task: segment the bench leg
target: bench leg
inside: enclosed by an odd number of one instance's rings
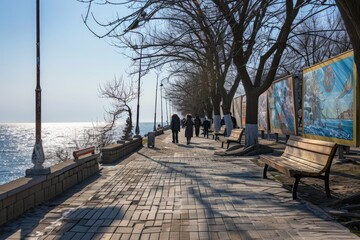
[[[266,179],[267,179],[267,172],[268,166],[269,165],[265,164],[263,172],[263,178]]]
[[[229,148],[230,144],[231,143],[227,143],[227,150]]]
[[[221,148],[223,148],[223,146],[224,142],[221,143]]]
[[[297,191],[298,185],[300,181],[301,177],[297,176],[296,175],[295,180],[292,190],[292,195],[294,200],[297,199]]]
[[[326,194],[328,198],[332,198],[331,195],[329,185],[329,174],[325,174],[325,180],[324,178],[325,182],[325,188]]]

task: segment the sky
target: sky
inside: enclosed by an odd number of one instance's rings
[[[42,122],[95,122],[104,120],[105,109],[109,108],[109,100],[99,98],[99,86],[118,77],[122,77],[127,81],[137,81],[137,76],[132,77],[128,75],[133,62],[122,55],[121,50],[110,45],[109,40],[97,38],[87,29],[82,20],[82,16],[86,11],[86,5],[80,3],[75,0],[40,0],[40,11],[41,78],[42,100]],[[19,122],[35,122],[36,56],[36,0],[1,0],[0,9],[0,123]],[[156,77],[150,73],[142,78],[142,93],[140,97],[140,122],[154,122]],[[157,121],[160,121],[160,96],[158,93],[157,116]],[[133,102],[133,108],[134,124],[136,117],[136,102]],[[164,122],[166,117],[165,102],[163,100],[163,110]]]

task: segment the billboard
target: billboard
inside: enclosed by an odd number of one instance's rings
[[[276,133],[288,135],[297,135],[297,121],[295,113],[293,82],[293,76],[287,76],[278,80],[274,81],[268,90],[268,101],[270,124],[270,128],[272,133]]]
[[[239,127],[244,128],[246,127],[246,95],[242,95],[241,98],[241,126]]]
[[[356,97],[357,93],[356,78],[356,72],[353,51],[351,51],[305,69],[303,72],[303,104],[302,108],[303,118],[303,136],[308,138],[319,139],[335,142],[342,145],[358,146],[357,120],[356,117],[357,110]]]
[[[241,97],[238,97],[234,98],[232,102],[233,104],[233,110],[232,115],[234,116],[239,127],[241,126]]]
[[[263,93],[259,96],[258,105],[258,130],[262,131],[266,131],[269,130],[268,110],[268,94],[266,90],[264,93]]]

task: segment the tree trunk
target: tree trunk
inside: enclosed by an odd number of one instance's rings
[[[357,67],[357,76],[359,76],[360,72],[360,1],[358,0],[336,0],[336,2],[345,25],[351,41],[354,51],[354,60]]]
[[[246,146],[254,145],[258,144],[258,95],[253,93],[254,92],[249,91],[246,95],[247,100],[246,103],[246,118],[245,135],[246,133],[245,142]]]
[[[221,125],[220,121],[221,123],[221,116],[219,113],[218,115],[214,115],[214,122],[215,132],[218,132],[220,129]]]
[[[231,117],[232,116],[228,113],[229,114],[224,114],[224,120],[226,127],[226,136],[230,136],[231,132],[233,128],[233,123]]]
[[[221,115],[220,106],[221,98],[219,94],[214,94],[213,97],[213,104],[214,118],[214,123],[215,131],[219,131],[221,126],[220,121],[221,123]]]

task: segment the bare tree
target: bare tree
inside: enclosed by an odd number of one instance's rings
[[[342,20],[336,8],[334,8],[322,13],[323,17],[319,18],[319,16],[314,16],[299,24],[294,30],[292,37],[288,39],[287,47],[284,52],[279,68],[278,75],[283,76],[298,72],[305,67],[313,65],[351,49],[351,43]]]
[[[313,1],[297,0],[296,1],[290,0],[277,1],[269,0],[252,0],[236,1],[214,0],[214,2],[223,15],[231,28],[234,43],[233,54],[233,61],[236,66],[238,72],[238,76],[242,82],[247,96],[246,125],[246,141],[247,145],[256,145],[258,142],[257,118],[258,112],[258,99],[259,95],[268,89],[276,77],[278,68],[287,45],[287,41],[296,26],[296,25],[327,7],[321,6],[306,9],[307,13],[299,17],[298,12],[309,4],[313,4]],[[225,116],[225,121],[231,122],[230,118]],[[229,105],[229,101],[224,103]]]
[[[109,99],[111,102],[111,108],[106,111],[107,114],[105,118],[106,125],[100,130],[98,132],[99,137],[105,141],[101,141],[105,143],[108,135],[109,135],[116,125],[116,121],[123,116],[124,113],[127,114],[128,123],[127,126],[131,129],[133,128],[132,119],[132,112],[130,104],[137,96],[137,92],[133,89],[135,89],[133,81],[128,84],[125,83],[122,78],[117,79],[116,77],[112,80],[99,87],[100,97]],[[124,138],[131,138],[131,133],[130,135]]]
[[[239,86],[241,79],[247,96],[246,131],[246,141],[248,145],[257,144],[257,108],[259,95],[267,89],[274,80],[284,52],[287,46],[287,41],[298,24],[328,7],[320,4],[314,0],[283,0],[279,1],[271,0],[245,0],[241,1],[229,0],[190,0],[184,1],[166,0],[157,0],[147,1],[143,0],[107,2],[96,0],[82,0],[88,3],[88,12],[83,18],[88,27],[91,17],[100,26],[105,27],[106,31],[101,37],[106,36],[115,37],[122,40],[121,44],[127,46],[139,45],[139,41],[134,44],[130,37],[145,31],[148,41],[141,46],[154,50],[142,58],[147,62],[148,68],[168,64],[174,66],[174,62],[184,65],[176,68],[185,72],[189,67],[188,63],[193,63],[200,59],[205,69],[210,73],[212,86],[215,116],[218,108],[217,102],[221,101],[227,127],[231,130],[232,125],[229,113],[232,99]],[[114,6],[122,6],[126,3],[132,10],[131,14],[118,17],[101,25],[91,12],[91,8],[95,3],[110,4]],[[237,74],[232,80],[232,84],[225,86],[228,70],[232,63],[236,65]],[[298,13],[306,6],[312,6],[304,9],[304,14],[298,17]],[[124,35],[131,36],[124,40]],[[164,24],[165,20],[170,24]]]
[[[177,107],[177,110],[181,112],[184,116],[188,113],[193,113],[198,115],[201,117],[207,116],[211,117],[213,109],[210,95],[209,90],[209,85],[208,74],[200,69],[195,65],[193,70],[198,69],[198,72],[190,73],[181,73],[176,77],[176,81],[171,84],[170,85],[167,90],[167,96],[174,102]]]
[[[232,61],[232,41],[228,34],[229,28],[225,20],[221,17],[211,1],[203,1],[200,4],[197,0],[177,1],[143,1],[139,0],[130,2],[126,1],[109,2],[105,2],[94,0],[88,1],[84,0],[80,1],[88,3],[88,11],[84,17],[84,22],[97,37],[112,37],[117,40],[114,45],[118,47],[129,47],[133,49],[148,49],[147,53],[133,59],[141,61],[146,66],[143,70],[147,70],[161,66],[168,66],[169,76],[171,77],[176,76],[172,73],[187,72],[196,65],[209,75],[201,80],[209,81],[204,85],[209,86],[208,90],[211,97],[211,104],[207,104],[214,107],[214,113],[217,118],[220,125],[220,103],[224,94],[227,95],[228,91],[224,86],[227,79],[227,73]],[[105,5],[122,6],[126,5],[131,8],[133,12],[125,16],[119,16],[112,20],[101,24],[92,12],[94,5],[103,3]],[[106,28],[104,34],[98,34],[90,25],[92,20],[99,26]],[[229,90],[230,95],[224,97],[231,99],[239,84],[240,80],[236,78],[236,86]],[[136,35],[140,36],[141,40],[137,40]],[[207,5],[200,6],[206,2]]]
[[[355,62],[357,66],[357,76],[359,76],[360,72],[360,13],[360,1],[356,0],[335,0],[345,24],[348,33],[354,50],[354,56]],[[326,0],[322,0],[322,2],[326,2]]]

